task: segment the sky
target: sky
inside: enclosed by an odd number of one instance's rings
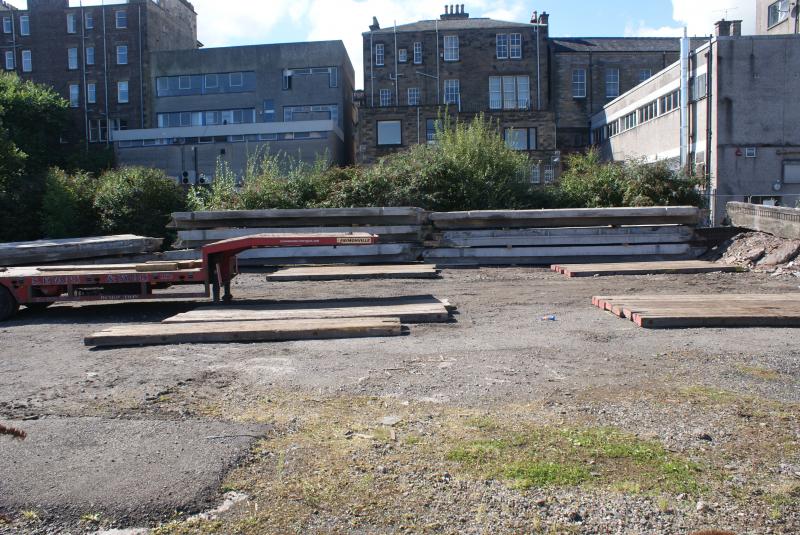
[[[198,39],[207,47],[319,40],[343,40],[356,70],[356,86],[362,88],[362,32],[367,31],[375,15],[382,27],[436,18],[444,11],[445,2],[426,0],[191,0],[198,15]],[[691,37],[712,34],[714,22],[722,18],[743,20],[743,33],[752,34],[755,28],[755,0],[575,0],[568,3],[561,0],[461,0],[470,15],[519,22],[529,22],[533,10],[550,13],[550,36],[562,37],[641,36],[679,36],[686,26]],[[26,1],[10,0],[16,7],[25,8]],[[83,0],[84,5],[100,4],[102,0]],[[70,0],[71,5],[78,5],[79,0]],[[120,3],[113,0],[106,3]]]

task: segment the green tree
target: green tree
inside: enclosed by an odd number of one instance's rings
[[[44,235],[51,238],[60,238],[90,236],[95,235],[98,231],[99,217],[94,205],[94,199],[97,188],[98,182],[91,174],[81,171],[69,174],[58,168],[53,168],[47,173],[45,193],[43,197],[41,214],[42,220],[42,230]]]
[[[40,236],[40,210],[45,184],[47,169],[52,165],[59,165],[64,159],[65,149],[60,142],[61,136],[68,122],[67,102],[50,88],[21,80],[15,74],[1,74],[0,79],[0,169],[0,241],[34,239]]]

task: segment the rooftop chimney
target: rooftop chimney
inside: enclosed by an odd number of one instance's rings
[[[715,36],[731,36],[731,22],[723,19],[715,23]]]
[[[736,37],[738,37],[742,35],[742,20],[733,20],[735,21],[731,21],[731,26],[730,35]]]
[[[440,16],[441,20],[465,19],[469,18],[469,14],[465,12],[465,4],[452,4],[450,5],[445,5],[445,13]]]
[[[372,25],[369,26],[370,31],[375,31],[380,29],[380,27],[377,17],[373,16],[373,20]]]

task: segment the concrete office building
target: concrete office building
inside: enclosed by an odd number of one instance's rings
[[[352,162],[354,109],[352,101],[354,72],[343,43],[339,41],[277,44],[161,52],[151,54],[149,77],[153,92],[147,120],[148,128],[114,132],[114,139],[119,163],[159,167],[186,183],[208,181],[214,174],[218,160],[225,162],[237,173],[241,173],[250,155],[260,151],[282,152],[309,162],[325,155],[333,163],[344,164]]]
[[[438,119],[445,113],[458,120],[469,120],[480,112],[496,123],[510,145],[530,154],[532,159],[543,164],[535,167],[531,178],[536,181],[548,181],[553,179],[553,161],[556,154],[555,126],[548,90],[549,68],[547,45],[547,13],[533,18],[529,24],[470,17],[462,5],[449,6],[440,18],[384,28],[374,19],[370,31],[363,34],[364,72],[365,87],[363,97],[359,103],[359,120],[357,161],[368,163],[414,144],[432,142]]]
[[[99,6],[84,6],[68,0],[28,0],[28,10],[18,10],[5,1],[0,6],[2,29],[0,43],[4,71],[17,73],[21,78],[51,86],[67,100],[73,113],[74,127],[62,136],[71,141],[85,140],[92,143],[107,143],[110,131],[145,126],[152,90],[148,77],[150,52],[159,50],[197,48],[196,15],[191,4],[185,0],[145,0],[111,1]]]
[[[685,74],[679,61],[613,101],[592,117],[592,140],[609,160],[643,159],[649,161],[667,161],[705,179],[713,224],[723,222],[725,204],[731,200],[794,206],[800,197],[800,110],[796,95],[800,94],[800,38],[790,35],[760,36],[741,36],[741,22],[723,21],[717,24],[715,37],[687,55]]]
[[[800,34],[800,11],[797,0],[757,0],[756,29],[756,34],[761,35],[796,34]]]

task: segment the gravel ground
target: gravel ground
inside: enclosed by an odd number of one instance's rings
[[[591,307],[591,296],[630,293],[784,293],[798,290],[798,279],[759,273],[645,276],[569,279],[535,268],[446,270],[442,280],[265,283],[261,274],[242,274],[233,285],[236,298],[295,300],[374,296],[433,295],[459,306],[452,324],[412,325],[408,337],[254,344],[196,345],[88,350],[82,337],[109,324],[160,320],[193,307],[192,303],[59,305],[41,313],[25,312],[0,327],[0,420],[32,432],[52,418],[101,418],[112,429],[115,421],[198,422],[231,425],[268,425],[272,431],[254,444],[244,465],[228,473],[217,491],[239,490],[250,497],[227,512],[187,521],[183,515],[157,529],[157,533],[384,532],[685,533],[692,529],[717,528],[742,533],[800,533],[799,329],[719,329],[647,330]],[[111,500],[94,509],[102,520],[88,525],[77,485],[45,506],[0,497],[1,531],[15,533],[153,526],[164,519],[152,493],[144,491],[117,498],[132,510],[153,512],[132,519]],[[589,467],[590,480],[562,481],[552,467]],[[196,511],[209,503],[200,491],[181,511]],[[176,467],[165,467],[169,487],[183,486]],[[564,437],[602,435],[595,446]],[[530,462],[548,477],[531,480]],[[666,470],[691,467],[682,480]],[[381,424],[386,415],[399,415],[398,424]],[[9,438],[0,437],[0,451],[7,455]]]

